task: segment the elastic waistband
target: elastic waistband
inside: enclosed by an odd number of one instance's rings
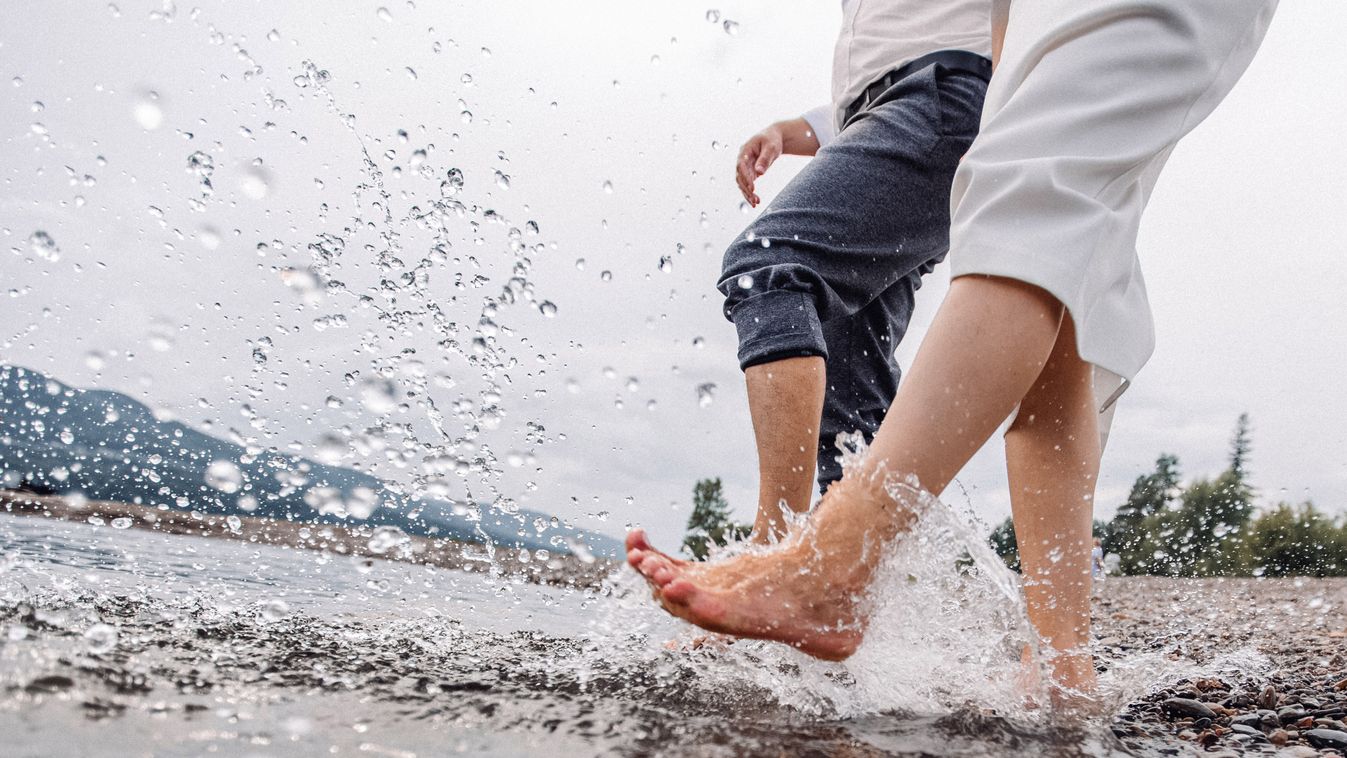
[[[858,97],[844,109],[842,123],[846,123],[892,85],[911,75],[933,64],[939,64],[949,69],[975,75],[986,81],[990,80],[992,72],[992,62],[984,56],[969,51],[957,49],[936,51],[920,56],[889,72],[867,86]]]

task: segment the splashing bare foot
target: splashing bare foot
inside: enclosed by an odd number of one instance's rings
[[[627,535],[628,563],[647,580],[657,601],[670,613],[713,633],[782,642],[820,659],[843,660],[854,654],[864,635],[867,590],[882,554],[881,545],[910,523],[910,512],[900,507],[885,491],[879,473],[834,486],[810,520],[779,543],[755,552],[707,563],[686,562],[654,549],[640,529]]]

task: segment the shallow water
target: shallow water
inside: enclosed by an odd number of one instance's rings
[[[753,643],[706,653],[669,653],[659,643],[684,632],[654,613],[624,612],[636,599],[542,587],[507,577],[488,577],[381,561],[375,563],[280,548],[7,516],[0,518],[0,547],[5,557],[0,580],[0,722],[16,755],[64,754],[255,755],[330,753],[519,755],[544,749],[565,754],[895,754],[994,755],[1026,752],[1107,755],[1120,749],[1106,727],[1075,732],[993,712],[975,701],[995,683],[946,682],[947,689],[970,704],[943,707],[894,683],[888,706],[842,666],[813,663],[784,648]]]

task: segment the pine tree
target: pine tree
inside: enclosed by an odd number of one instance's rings
[[[1248,413],[1244,412],[1239,416],[1235,433],[1232,442],[1231,461],[1229,470],[1235,474],[1243,481],[1247,478],[1247,470],[1246,466],[1251,450],[1249,419]]]
[[[683,549],[700,561],[706,558],[712,545],[723,546],[733,539],[737,539],[747,535],[750,527],[733,523],[730,514],[730,506],[724,497],[722,483],[719,478],[699,480],[694,487],[692,513],[687,524],[687,534],[683,542]]]
[[[1118,508],[1101,541],[1104,551],[1117,554],[1120,558],[1120,568],[1126,574],[1149,573],[1155,547],[1148,545],[1147,521],[1165,513],[1173,502],[1179,490],[1180,476],[1178,459],[1170,454],[1162,454],[1157,458],[1154,471],[1136,479],[1126,502]]]
[[[1018,572],[1021,568],[1017,542],[1012,517],[1007,517],[1002,523],[991,532],[988,539],[993,549],[1011,570]]]

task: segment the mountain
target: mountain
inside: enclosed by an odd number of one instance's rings
[[[175,421],[159,420],[145,405],[113,391],[75,389],[31,369],[0,364],[0,487],[29,489],[44,494],[67,495],[221,515],[236,514],[298,522],[397,527],[410,534],[569,553],[579,550],[609,557],[620,555],[620,544],[611,537],[558,524],[547,514],[521,509],[513,513],[483,503],[472,506],[401,496],[380,480],[362,472],[269,451],[255,453],[238,445],[200,432]]]

